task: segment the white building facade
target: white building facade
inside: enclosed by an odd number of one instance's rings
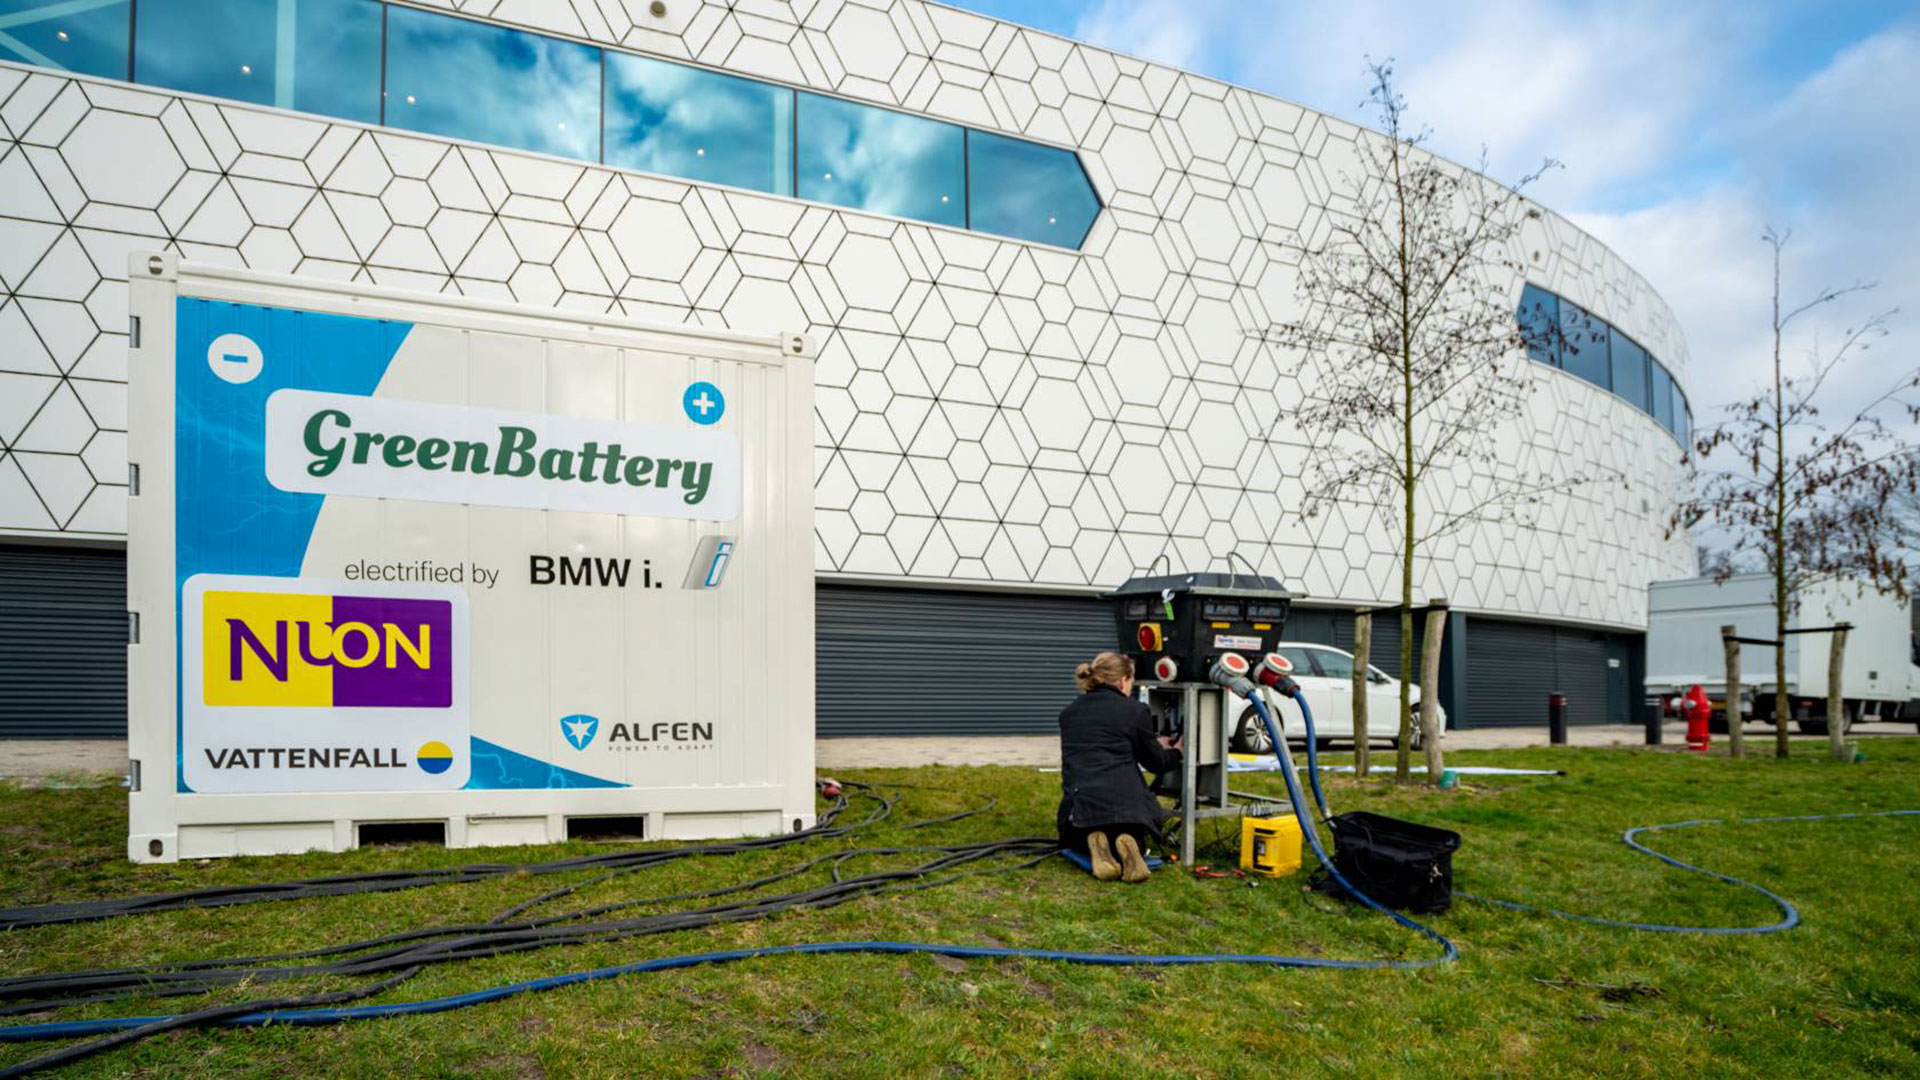
[[[112,659],[112,576],[125,540],[126,253],[163,248],[196,260],[674,323],[811,334],[817,341],[817,566],[821,582],[821,728],[831,734],[1050,730],[1055,702],[1034,708],[1014,690],[1069,681],[1054,665],[1111,635],[1094,595],[1158,561],[1184,570],[1251,565],[1304,595],[1299,636],[1340,640],[1346,610],[1398,599],[1394,539],[1374,506],[1302,518],[1305,447],[1278,419],[1297,410],[1302,362],[1259,336],[1298,311],[1294,269],[1341,207],[1343,180],[1358,168],[1353,125],[1278,99],[922,0],[733,3],[529,0],[422,6],[361,0],[109,0],[93,4],[0,4],[0,591],[1,735],[111,734],[112,693],[73,690]],[[1641,276],[1596,240],[1546,211],[1518,239],[1514,305],[1549,303],[1594,319],[1610,341],[1575,358],[1543,355],[1540,387],[1514,429],[1526,466],[1558,475],[1610,477],[1560,494],[1528,520],[1497,521],[1447,537],[1419,567],[1416,596],[1448,598],[1456,612],[1442,700],[1464,724],[1544,717],[1538,688],[1573,689],[1580,718],[1618,720],[1635,701],[1646,582],[1694,573],[1692,540],[1667,528],[1684,476],[1686,346],[1672,313]],[[1004,697],[909,709],[913,683],[873,669],[939,665],[942,654],[1006,664]],[[1492,664],[1517,648],[1538,662],[1522,671]]]

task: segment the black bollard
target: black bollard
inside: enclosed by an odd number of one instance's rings
[[[1566,746],[1567,734],[1566,712],[1568,699],[1564,693],[1555,692],[1549,695],[1549,714],[1550,744],[1557,746]]]
[[[1646,745],[1653,746],[1661,745],[1663,728],[1663,710],[1661,705],[1657,703],[1648,703],[1643,706]]]

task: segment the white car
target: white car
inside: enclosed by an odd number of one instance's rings
[[[1282,642],[1275,650],[1294,665],[1292,674],[1313,710],[1316,736],[1322,746],[1334,738],[1351,740],[1353,736],[1352,681],[1354,659],[1351,653],[1319,644]],[[1371,664],[1368,669],[1368,716],[1369,740],[1398,741],[1399,681]],[[1246,705],[1235,725],[1230,749],[1243,753],[1265,753],[1271,749],[1270,739],[1251,705]],[[1297,702],[1281,697],[1275,718],[1288,741],[1305,739],[1304,722]],[[1410,686],[1410,700],[1416,708],[1412,746],[1420,746],[1417,707],[1422,697],[1419,685]],[[1443,709],[1438,716],[1443,729],[1447,717]]]

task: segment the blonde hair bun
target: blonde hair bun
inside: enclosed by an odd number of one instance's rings
[[[1079,663],[1074,671],[1075,681],[1082,693],[1089,692],[1100,686],[1111,686],[1117,689],[1124,680],[1133,676],[1134,666],[1130,657],[1117,652],[1107,651],[1099,654],[1090,662]]]

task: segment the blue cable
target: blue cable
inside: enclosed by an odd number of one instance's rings
[[[1310,708],[1296,686],[1294,693],[1290,695],[1301,708],[1306,732],[1306,749],[1309,766],[1309,780],[1313,797],[1323,821],[1330,819],[1332,815],[1322,789],[1317,752],[1317,742]],[[1256,689],[1255,694],[1249,700],[1253,701],[1257,710],[1264,716],[1264,693]],[[1268,720],[1266,724],[1270,738],[1274,736],[1275,725]]]
[[[1327,855],[1308,812],[1287,745],[1260,693],[1249,697],[1273,743],[1297,821],[1315,857],[1331,876],[1362,904],[1443,945],[1443,956],[1415,961],[1355,961],[1259,954],[1219,953],[1145,955],[1013,947],[879,941],[818,942],[683,954],[508,984],[465,993],[395,1004],[259,1012],[223,1019],[218,1026],[319,1025],[362,1019],[432,1014],[576,984],[630,975],[790,954],[935,954],[959,958],[1048,960],[1098,966],[1176,966],[1228,964],[1332,970],[1418,969],[1456,961],[1459,950],[1443,935],[1374,901],[1347,882]],[[1784,915],[1780,922],[1760,927],[1685,927],[1611,920],[1461,893],[1455,895],[1515,911],[1534,912],[1611,927],[1649,931],[1715,934],[1760,934],[1790,929],[1799,924],[1800,915],[1790,902],[1761,886],[1688,864],[1639,843],[1641,833],[1723,823],[1715,818],[1629,828],[1622,838],[1629,847],[1669,865],[1757,892],[1777,905]],[[0,1027],[0,1043],[105,1035],[175,1019],[164,1015],[46,1023]],[[1886,811],[1735,819],[1732,823],[1764,823],[1920,815],[1920,810]],[[1303,695],[1292,695],[1301,708],[1309,747],[1310,780],[1315,800],[1324,814],[1327,806],[1318,785],[1312,712]]]
[[[1745,927],[1704,927],[1646,923],[1611,919],[1531,905],[1520,902],[1457,892],[1457,897],[1518,912],[1539,914],[1608,927],[1651,932],[1726,935],[1771,933],[1792,929],[1801,923],[1800,913],[1791,902],[1760,885],[1687,863],[1642,844],[1636,839],[1643,833],[1716,824],[1751,824],[1820,821],[1884,817],[1920,816],[1920,809],[1883,811],[1727,819],[1699,819],[1629,828],[1620,839],[1630,848],[1683,871],[1699,874],[1757,893],[1772,902],[1782,912],[1779,921],[1768,925]]]
[[[1314,821],[1310,818],[1286,744],[1264,701],[1264,694],[1257,689],[1247,697],[1255,708],[1274,744],[1296,819],[1316,858],[1333,879],[1351,896],[1367,907],[1388,916],[1401,925],[1436,941],[1444,948],[1443,957],[1421,961],[1401,962],[1385,966],[1401,968],[1420,968],[1458,960],[1458,950],[1446,937],[1398,912],[1385,907],[1351,884],[1337,868],[1323,847]],[[1314,757],[1315,728],[1310,707],[1305,698],[1296,691],[1291,696],[1301,708],[1311,765]],[[1315,796],[1324,812],[1325,806],[1313,768],[1309,773]]]
[[[1413,961],[1356,961],[1260,954],[1214,953],[1145,955],[1031,948],[878,941],[821,942],[683,954],[514,983],[461,994],[395,1004],[271,1011],[224,1018],[216,1026],[247,1027],[273,1024],[316,1025],[358,1019],[431,1014],[580,983],[628,975],[790,954],[864,953],[898,954],[925,953],[964,958],[1033,959],[1102,966],[1175,966],[1219,964],[1342,970],[1416,969],[1452,962],[1458,959],[1457,948],[1442,935],[1365,897],[1339,874],[1321,844],[1297,782],[1285,742],[1257,693],[1253,699],[1281,762],[1296,818],[1321,864],[1344,887],[1367,906],[1441,944],[1443,956]],[[45,1023],[0,1027],[0,1043],[104,1035],[175,1019],[163,1015]],[[1303,697],[1297,697],[1311,741],[1313,729],[1312,715]]]

